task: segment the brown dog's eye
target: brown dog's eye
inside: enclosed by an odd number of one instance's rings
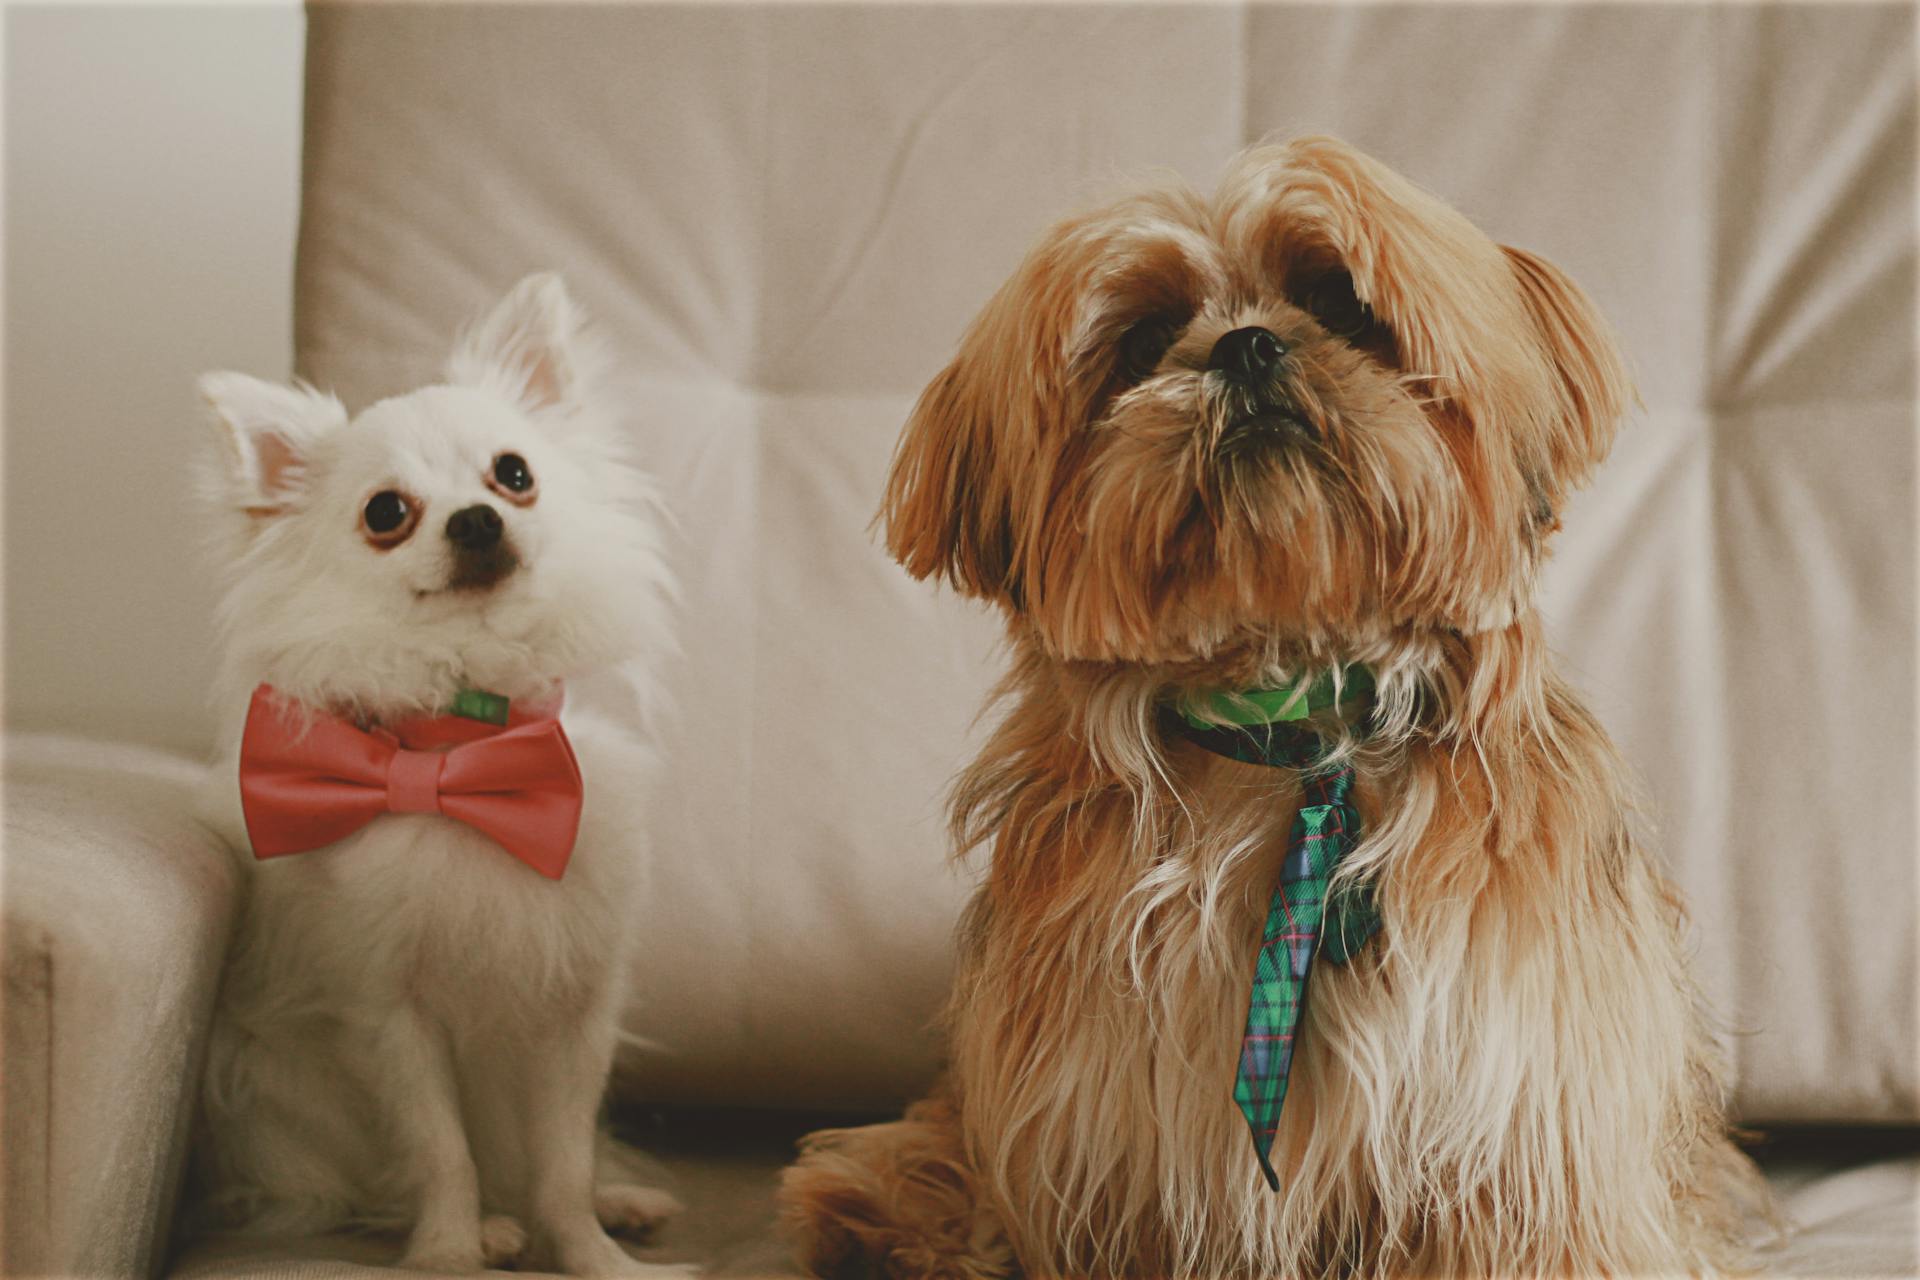
[[[1172,321],[1162,316],[1152,316],[1137,322],[1124,333],[1119,344],[1122,371],[1130,382],[1140,382],[1152,374],[1174,341],[1177,331]]]
[[[382,549],[393,547],[406,540],[417,523],[419,512],[417,505],[397,490],[382,490],[369,497],[362,509],[361,522],[365,535],[372,544]]]
[[[1356,297],[1351,276],[1343,271],[1333,271],[1319,278],[1307,291],[1301,303],[1329,333],[1342,338],[1355,338],[1374,326],[1375,320],[1370,308]]]

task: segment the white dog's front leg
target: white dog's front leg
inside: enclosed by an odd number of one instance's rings
[[[484,1262],[477,1174],[462,1123],[457,1082],[450,1049],[443,1032],[410,1007],[396,1010],[378,1030],[378,1048],[368,1074],[388,1113],[398,1157],[408,1167],[418,1191],[416,1220],[400,1265],[426,1271],[468,1273],[480,1270]]]
[[[597,1115],[613,1052],[614,1032],[612,1019],[596,1011],[573,1025],[557,1028],[550,1038],[542,1038],[528,1066],[528,1155],[530,1164],[531,1214],[536,1231],[544,1236],[561,1271],[580,1276],[629,1276],[661,1271],[631,1258],[605,1231],[595,1212],[595,1134]]]

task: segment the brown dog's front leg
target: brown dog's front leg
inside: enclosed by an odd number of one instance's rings
[[[801,1158],[784,1172],[778,1198],[781,1225],[795,1246],[798,1261],[809,1274],[832,1280],[1011,1280],[1020,1270],[1002,1227],[965,1155],[956,1108],[941,1092],[912,1106],[898,1122],[813,1133],[803,1140]]]

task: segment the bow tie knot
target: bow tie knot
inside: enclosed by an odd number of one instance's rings
[[[238,764],[242,806],[254,855],[262,859],[314,850],[347,837],[383,814],[440,814],[485,834],[516,858],[553,880],[562,877],[575,843],[582,804],[583,785],[570,744],[554,713],[558,704],[513,714],[503,726],[455,717],[430,717],[370,730],[329,714],[293,719],[285,702],[264,684],[253,692]]]
[[[448,752],[413,750],[398,746],[387,766],[386,783],[387,809],[393,813],[442,813],[440,795],[441,780],[447,760]]]

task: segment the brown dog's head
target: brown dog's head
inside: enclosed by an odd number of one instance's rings
[[[1437,199],[1341,143],[1320,137],[1246,152],[1210,201],[1184,189],[1153,190],[1056,226],[971,325],[954,360],[924,391],[903,433],[882,509],[890,551],[917,577],[933,575],[1016,612],[1056,658],[1124,662],[1201,662],[1245,646],[1341,649],[1435,628],[1470,632],[1502,624],[1526,603],[1557,508],[1603,457],[1630,392],[1612,340],[1581,291],[1545,260],[1497,245]]]

